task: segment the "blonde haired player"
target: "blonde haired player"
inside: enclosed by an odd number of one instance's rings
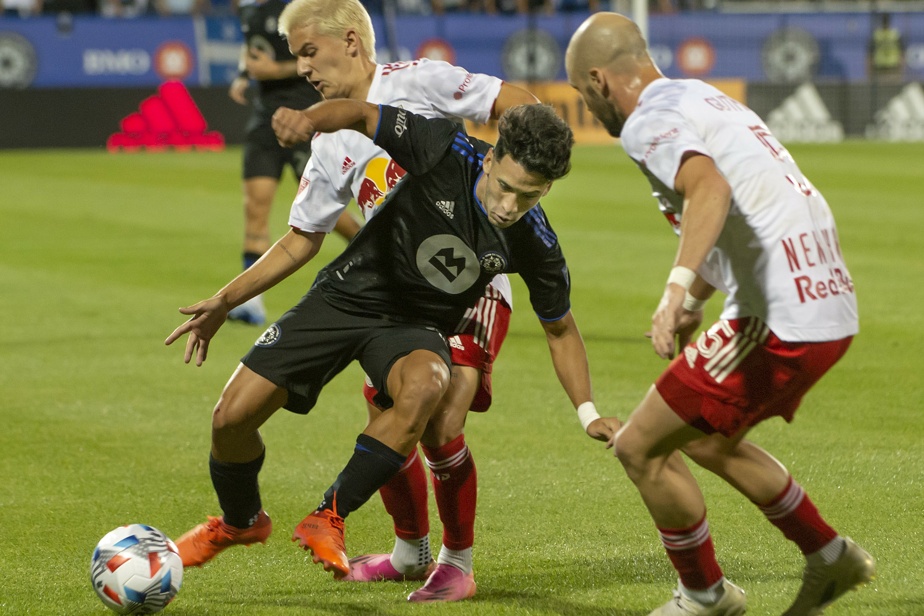
[[[408,597],[413,601],[456,601],[475,594],[472,554],[477,483],[476,467],[462,433],[468,410],[486,411],[491,401],[490,370],[506,334],[513,299],[506,276],[500,274],[488,288],[484,297],[469,311],[450,340],[453,361],[451,382],[421,440],[427,464],[434,472],[434,491],[443,527],[443,543],[436,564],[432,560],[428,534],[426,471],[415,448],[397,475],[380,491],[387,510],[394,520],[396,537],[392,553],[367,555],[351,559],[349,581],[426,580],[425,586]],[[429,117],[440,117],[486,123],[514,105],[538,103],[535,97],[524,90],[487,75],[472,73],[447,63],[427,60],[382,64],[375,63],[375,37],[369,15],[357,0],[294,0],[280,14],[279,29],[296,59],[297,71],[327,99],[351,99],[391,105]],[[305,232],[329,233],[351,200],[355,199],[367,221],[404,173],[385,151],[357,132],[345,131],[314,136],[305,116],[294,109],[280,109],[273,120],[281,143],[290,146],[312,140],[312,152],[290,214],[290,226]],[[371,401],[376,392],[368,384],[365,389],[371,420],[381,413]],[[449,200],[440,206],[452,217],[454,204]],[[219,517],[210,530],[214,535],[222,530]]]

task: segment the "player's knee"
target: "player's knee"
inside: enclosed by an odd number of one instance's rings
[[[436,448],[441,447],[454,440],[463,433],[468,408],[462,409],[446,402],[445,396],[431,417],[421,438],[421,443],[428,447]]]
[[[642,445],[641,440],[632,428],[631,424],[626,424],[616,435],[614,439],[614,453],[624,468],[628,476],[634,481],[643,475],[648,470],[650,461],[646,449]]]
[[[236,434],[245,429],[247,413],[241,406],[236,397],[225,393],[219,400],[212,412],[212,430],[213,440],[220,440]]]
[[[439,359],[425,360],[415,358],[402,367],[400,382],[394,396],[396,409],[415,423],[419,421],[427,421],[430,417],[448,388],[450,379],[448,369]]]

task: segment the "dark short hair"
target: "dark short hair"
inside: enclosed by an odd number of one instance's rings
[[[574,138],[571,128],[559,117],[551,106],[538,104],[514,106],[506,110],[499,120],[498,127],[499,136],[494,149],[495,156],[498,160],[508,155],[530,173],[541,175],[551,181],[565,176],[571,169],[570,159]]]

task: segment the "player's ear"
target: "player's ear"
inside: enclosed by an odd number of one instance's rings
[[[591,68],[589,71],[589,83],[591,88],[598,94],[607,99],[610,90],[606,74],[599,68]]]
[[[354,29],[349,29],[345,32],[344,41],[346,45],[346,49],[347,55],[354,57],[358,55],[360,50],[359,38]]]
[[[494,157],[494,147],[491,147],[485,155],[482,164],[483,169],[486,174],[490,174],[491,168],[493,167]]]

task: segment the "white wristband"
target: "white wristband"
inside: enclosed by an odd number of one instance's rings
[[[681,266],[676,266],[671,269],[667,282],[667,284],[677,284],[688,290],[695,280],[696,278],[696,272],[688,268]]]
[[[703,310],[708,300],[706,299],[699,299],[692,295],[687,290],[683,304],[683,309],[692,312],[697,312]]]
[[[577,409],[577,415],[580,422],[586,433],[588,425],[595,420],[601,417],[597,411],[593,402],[588,401],[581,404]]]

